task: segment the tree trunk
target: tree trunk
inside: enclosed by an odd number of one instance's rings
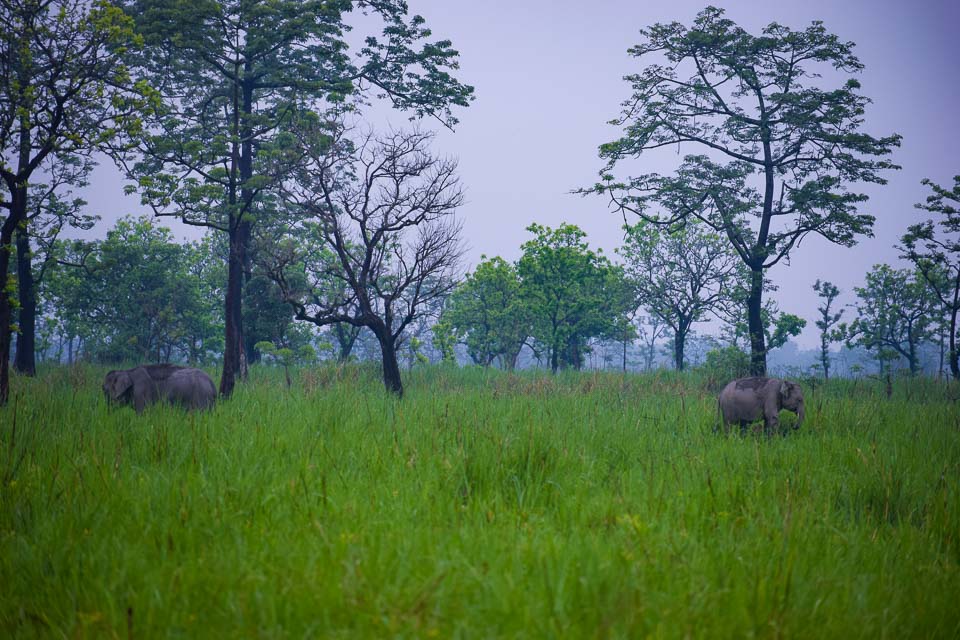
[[[374,332],[377,338],[381,348],[382,356],[383,378],[386,390],[400,397],[403,395],[403,391],[400,368],[398,362],[395,342],[390,334],[389,330],[383,329],[376,329]]]
[[[622,372],[626,373],[627,367],[627,339],[625,335],[623,342],[622,359]]]
[[[676,332],[674,340],[674,345],[675,367],[677,371],[682,371],[684,368],[684,362],[685,332]]]
[[[829,351],[826,332],[824,332],[821,339],[821,362],[824,372],[824,379],[829,380],[829,368],[830,364],[829,355]]]
[[[242,341],[242,321],[241,308],[243,265],[242,253],[243,247],[239,235],[235,230],[230,233],[230,247],[228,261],[228,277],[225,301],[225,334],[223,370],[220,383],[220,395],[228,398],[232,393],[241,365]]]
[[[960,267],[955,280],[955,286],[953,302],[951,313],[949,343],[949,366],[954,380],[960,380],[960,351],[959,353],[956,342],[958,310],[960,311],[960,277]]]
[[[36,369],[35,352],[37,303],[34,278],[33,278],[29,237],[26,229],[20,228],[16,231],[19,308],[18,331],[14,367],[19,373],[29,376],[36,376]]]
[[[951,315],[949,343],[949,364],[952,376],[956,380],[960,380],[960,352],[958,352],[956,341],[957,325],[957,308],[955,307]]]
[[[349,358],[356,340],[359,334],[359,329],[343,323],[337,323],[334,327],[334,332],[338,342],[339,349],[338,358],[338,362],[343,363],[347,362]]]
[[[11,201],[9,205],[9,214],[0,229],[0,406],[6,405],[9,398],[9,368],[12,337],[13,309],[12,290],[7,286],[14,233],[22,221],[26,219],[27,203],[27,189],[25,180],[12,184],[8,182],[11,193]]]
[[[751,289],[747,300],[748,322],[748,327],[751,346],[751,354],[750,373],[754,376],[766,376],[766,354],[764,330],[762,319],[763,270],[751,270]]]
[[[252,223],[249,217],[252,213],[252,203],[256,194],[250,189],[249,184],[253,177],[253,156],[254,152],[253,139],[253,89],[252,68],[249,58],[244,65],[244,79],[241,85],[241,100],[242,116],[239,123],[241,140],[239,161],[238,165],[240,182],[241,206],[241,219],[238,224],[239,241],[241,246],[240,262],[244,279],[241,285],[240,297],[237,303],[241,321],[237,325],[240,354],[239,373],[241,379],[246,380],[249,372],[248,352],[245,348],[242,326],[242,288],[252,277],[251,249],[252,231]]]
[[[9,369],[12,315],[12,302],[10,298],[11,292],[6,286],[1,286],[0,291],[0,406],[6,405],[9,398]],[[12,223],[14,216],[12,212],[0,232],[0,283],[6,284],[9,270],[10,252],[13,233],[16,223]]]

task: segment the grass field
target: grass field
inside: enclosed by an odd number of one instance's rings
[[[211,413],[194,415],[158,405],[139,417],[130,408],[108,410],[99,390],[103,369],[57,367],[32,380],[14,379],[12,403],[0,415],[0,637],[414,637],[418,638],[645,637],[960,638],[960,387],[920,380],[899,382],[889,400],[877,382],[840,381],[807,392],[807,421],[800,431],[779,437],[715,435],[716,391],[694,375],[520,374],[429,368],[409,374],[404,401],[386,397],[374,369],[298,371],[289,390],[278,372],[263,369]]]

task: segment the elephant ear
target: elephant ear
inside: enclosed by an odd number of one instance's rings
[[[146,405],[155,402],[158,396],[157,387],[155,382],[144,367],[138,367],[129,372],[129,375],[132,380],[134,407],[138,414],[143,412]]]
[[[107,376],[107,380],[106,385],[111,399],[115,401],[120,400],[135,383],[128,371],[111,371]]]
[[[779,394],[782,400],[786,400],[789,398],[791,391],[792,383],[786,380],[781,380],[779,387]]]

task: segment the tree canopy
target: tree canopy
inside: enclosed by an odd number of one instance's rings
[[[858,210],[868,196],[850,188],[860,183],[884,184],[883,172],[896,166],[884,158],[901,142],[898,135],[875,137],[861,131],[868,98],[860,93],[860,83],[851,76],[833,88],[821,73],[825,68],[834,76],[849,76],[863,69],[850,44],[829,33],[820,21],[799,32],[774,22],[754,36],[725,17],[723,10],[711,6],[699,13],[690,28],[676,22],[655,24],[641,31],[642,41],[628,52],[647,64],[640,72],[625,76],[633,92],[612,124],[622,127],[622,137],[600,146],[600,157],[606,160],[599,183],[583,192],[604,193],[617,210],[634,213],[655,223],[670,224],[695,216],[725,237],[752,275],[746,302],[753,374],[765,372],[767,348],[762,317],[764,272],[785,259],[805,236],[816,235],[843,246],[852,246],[860,235],[869,235],[875,218]],[[614,173],[622,162],[665,147],[695,149],[698,153],[685,155],[673,176],[648,173],[619,180]]]
[[[947,316],[949,348],[949,365],[954,379],[960,379],[960,352],[957,345],[958,329],[957,317],[960,312],[960,176],[955,176],[952,190],[927,180],[922,182],[933,190],[924,203],[916,205],[919,209],[940,215],[939,221],[929,220],[911,226],[902,239],[903,253],[915,266],[941,304]]]
[[[451,109],[469,104],[474,90],[449,74],[457,68],[457,53],[448,40],[434,39],[421,16],[409,16],[406,1],[326,0],[258,2],[246,0],[130,0],[123,5],[136,20],[147,46],[137,62],[163,94],[164,108],[135,154],[125,160],[144,201],[154,207],[159,215],[175,215],[188,224],[206,226],[228,234],[230,246],[226,290],[225,356],[220,392],[229,396],[236,376],[245,372],[242,283],[252,277],[253,264],[249,252],[256,222],[270,214],[272,198],[300,160],[290,131],[332,109],[351,111],[376,96],[390,100],[394,107],[421,116],[435,116],[450,127],[456,122]],[[350,54],[347,34],[352,13],[364,13],[363,25],[379,24],[380,32],[366,35],[356,57]]]
[[[624,322],[623,318],[633,303],[621,268],[612,264],[602,253],[591,250],[585,239],[585,233],[575,225],[565,223],[554,229],[534,223],[526,228],[535,236],[522,245],[522,255],[516,266],[522,283],[523,297],[532,321],[532,336],[548,357],[552,371],[568,367],[581,368],[587,351],[587,340],[594,337],[618,338]]]

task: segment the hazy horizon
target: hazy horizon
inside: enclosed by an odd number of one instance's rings
[[[458,158],[468,201],[459,213],[468,247],[467,268],[472,268],[483,254],[515,260],[529,234],[523,229],[533,222],[554,226],[570,221],[587,231],[589,243],[612,257],[621,240],[622,217],[608,210],[603,197],[582,198],[569,192],[593,183],[601,166],[596,147],[617,137],[617,129],[605,123],[618,115],[620,102],[630,95],[622,75],[641,69],[643,62],[627,56],[626,49],[639,41],[638,30],[655,22],[674,21],[689,25],[706,3],[685,1],[637,3],[618,1],[587,5],[573,2],[477,3],[410,0],[410,13],[423,15],[436,38],[449,38],[460,53],[459,79],[476,87],[476,100],[470,108],[457,111],[460,122],[455,132],[439,130],[434,150]],[[780,290],[771,294],[782,310],[805,318],[809,325],[796,340],[801,348],[812,348],[818,341],[815,319],[817,298],[811,287],[816,279],[830,280],[842,289],[841,303],[853,302],[854,290],[874,263],[902,264],[893,246],[910,225],[927,217],[912,205],[925,199],[930,190],[919,183],[924,177],[946,185],[960,172],[960,161],[949,162],[960,139],[954,116],[960,97],[954,65],[960,58],[960,47],[952,33],[960,22],[960,3],[942,1],[913,4],[857,1],[842,4],[815,0],[791,5],[745,2],[712,4],[726,8],[728,17],[753,34],[773,20],[800,30],[816,19],[842,40],[851,40],[865,69],[858,77],[864,95],[873,101],[866,113],[864,131],[873,135],[903,134],[903,144],[890,159],[904,168],[887,174],[889,185],[863,187],[872,199],[860,209],[877,217],[874,234],[850,250],[811,237],[793,252],[792,260],[769,271]],[[82,195],[89,201],[88,212],[101,215],[104,221],[83,237],[101,237],[122,214],[145,212],[137,196],[125,197],[119,171],[103,163]],[[408,115],[374,107],[369,114],[373,126],[406,126]],[[162,219],[180,237],[198,237],[200,232],[170,218]],[[680,158],[671,158],[656,169],[670,173]]]

